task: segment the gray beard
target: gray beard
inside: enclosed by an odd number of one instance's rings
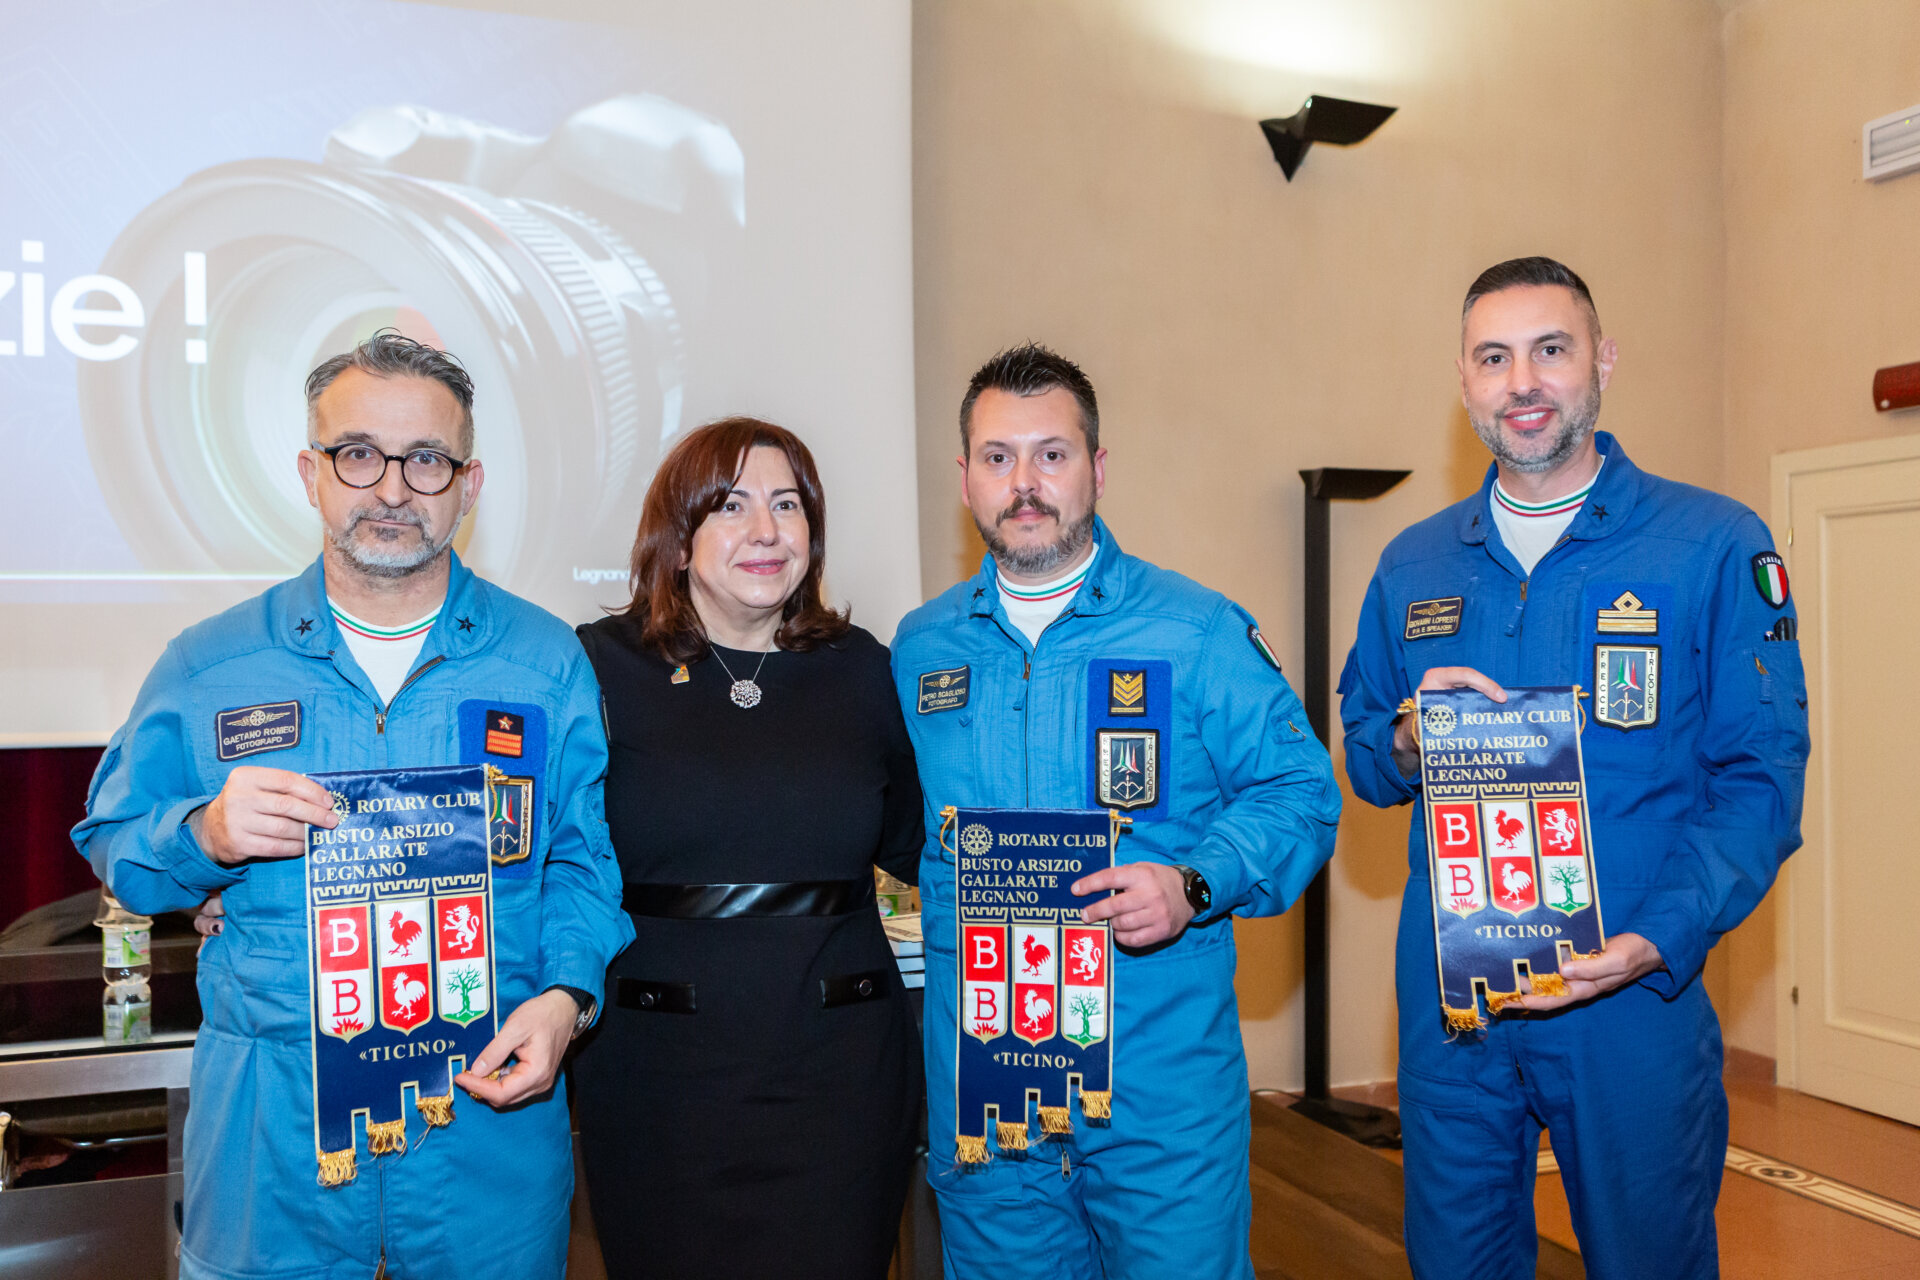
[[[1469,412],[1469,420],[1477,436],[1503,467],[1520,474],[1537,474],[1551,471],[1565,462],[1581,449],[1594,430],[1600,412],[1602,396],[1597,366],[1593,372],[1587,395],[1577,404],[1561,412],[1562,426],[1544,455],[1532,458],[1515,455],[1501,434],[1497,419],[1482,419]],[[1543,396],[1511,400],[1502,411],[1550,403]]]
[[[976,527],[998,566],[1004,571],[1030,578],[1045,575],[1076,557],[1090,543],[1096,511],[1090,507],[1085,515],[1064,530],[1060,538],[1049,544],[1015,550],[994,529],[983,524],[975,517]]]
[[[327,530],[328,543],[355,569],[367,577],[390,580],[403,578],[430,567],[446,552],[458,530],[459,520],[455,521],[443,538],[436,541],[428,537],[426,524],[415,511],[377,506],[355,510],[346,529],[338,533]],[[385,546],[377,536],[370,541],[355,540],[354,533],[363,522],[373,519],[392,520],[410,524],[421,532],[421,542],[412,548]]]

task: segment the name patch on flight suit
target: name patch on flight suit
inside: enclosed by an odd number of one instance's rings
[[[216,753],[219,761],[227,762],[263,752],[296,747],[301,739],[301,708],[297,700],[220,711],[216,715]]]
[[[1088,665],[1089,807],[1125,810],[1141,821],[1165,816],[1169,809],[1165,781],[1172,734],[1172,664],[1165,660],[1096,659]]]
[[[1459,631],[1463,615],[1463,597],[1456,596],[1409,603],[1407,608],[1404,639],[1409,641],[1455,635]]]
[[[968,704],[970,684],[970,666],[964,665],[957,668],[923,673],[918,678],[918,697],[917,712],[922,715],[959,709]]]
[[[531,878],[535,865],[533,854],[541,847],[543,815],[538,800],[537,779],[544,776],[548,734],[547,713],[539,706],[491,698],[463,700],[456,709],[461,763],[490,765],[507,775],[494,781],[488,815],[488,848],[494,877],[506,879]]]

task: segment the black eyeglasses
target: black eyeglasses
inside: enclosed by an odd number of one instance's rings
[[[310,448],[328,456],[338,479],[350,487],[364,489],[379,485],[391,463],[401,463],[403,481],[414,492],[423,496],[435,496],[445,491],[469,460],[458,461],[439,451],[427,449],[412,450],[403,455],[386,455],[371,445],[357,442],[326,446],[310,441]]]

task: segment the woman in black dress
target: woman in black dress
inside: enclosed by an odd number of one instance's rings
[[[610,750],[605,806],[638,938],[609,968],[606,1015],[573,1069],[589,1196],[611,1277],[815,1277],[850,1280],[885,1276],[910,1175],[922,1075],[915,1024],[874,903],[873,866],[913,882],[924,834],[921,793],[884,646],[821,601],[825,508],[811,454],[790,432],[753,419],[729,419],[690,432],[660,466],[646,498],[632,561],[633,602],[624,612],[580,629],[603,690]]]

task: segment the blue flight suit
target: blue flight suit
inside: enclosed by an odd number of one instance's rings
[[[563,1275],[573,1167],[564,1088],[503,1112],[456,1093],[455,1122],[431,1133],[408,1106],[408,1151],[370,1158],[361,1139],[356,1180],[329,1190],[316,1185],[303,858],[219,866],[200,850],[185,823],[239,764],[312,772],[489,762],[535,780],[531,857],[493,870],[495,957],[499,1017],[556,983],[599,995],[607,963],[633,938],[602,808],[606,752],[596,679],[571,629],[548,613],[478,578],[454,558],[446,601],[408,681],[386,707],[350,655],[329,611],[318,561],[303,574],[184,632],[168,645],[101,759],[74,842],[127,907],[146,913],[193,908],[216,890],[224,895],[225,930],[207,943],[197,966],[203,1021],[194,1047],[186,1144],[182,1277],[221,1280],[366,1280],[382,1256],[396,1278]],[[216,728],[219,713],[268,706],[282,726],[284,703],[299,703],[298,730],[273,749],[240,756]],[[498,709],[523,717],[519,759],[485,754],[485,720]]]
[[[1667,967],[1609,995],[1547,1015],[1495,1015],[1487,1032],[1449,1038],[1441,1017],[1424,821],[1410,823],[1410,870],[1398,931],[1399,1083],[1407,1189],[1406,1240],[1417,1277],[1532,1278],[1536,1253],[1532,1195],[1539,1130],[1547,1127],[1567,1188],[1587,1273],[1596,1280],[1718,1275],[1714,1215],[1728,1131],[1718,1022],[1698,977],[1708,949],[1753,910],[1797,845],[1808,744],[1806,694],[1791,600],[1770,601],[1765,566],[1779,563],[1763,522],[1732,499],[1642,472],[1604,431],[1595,437],[1606,459],[1593,489],[1562,537],[1527,576],[1499,539],[1489,508],[1494,469],[1477,494],[1404,531],[1385,549],[1362,608],[1358,637],[1340,683],[1347,767],[1356,795],[1382,807],[1417,800],[1420,780],[1402,776],[1390,753],[1397,708],[1431,667],[1472,666],[1504,686],[1577,685],[1593,693],[1581,738],[1600,903],[1608,935],[1637,932],[1658,947]],[[1458,622],[1433,626],[1458,604]]]
[[[1104,523],[1096,523],[1099,553],[1073,600],[1033,646],[1005,617],[990,556],[979,573],[906,616],[893,642],[893,666],[926,794],[928,832],[921,872],[927,979],[924,1026],[930,1118],[929,1180],[937,1193],[949,1277],[1251,1278],[1248,1084],[1234,992],[1235,952],[1230,916],[1276,915],[1296,898],[1331,854],[1340,801],[1328,758],[1285,679],[1263,653],[1249,615],[1225,597],[1122,552]],[[1116,951],[1112,1120],[1104,1128],[1073,1112],[1074,1131],[1063,1147],[1036,1139],[1026,1159],[998,1154],[984,1167],[954,1162],[957,972],[954,865],[937,838],[942,806],[1096,809],[1090,699],[1106,697],[1104,658],[1147,671],[1148,701],[1172,690],[1159,746],[1157,802],[1136,810],[1114,858],[1191,865],[1210,883],[1214,906],[1171,943],[1137,952]],[[967,696],[920,697],[927,673],[964,675]]]

